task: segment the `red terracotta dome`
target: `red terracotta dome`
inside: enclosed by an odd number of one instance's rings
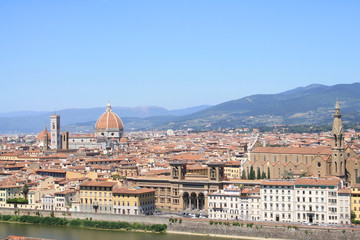
[[[118,116],[117,114],[112,111],[110,103],[108,103],[106,111],[99,117],[95,125],[95,131],[98,131],[110,129],[119,129],[123,130],[124,128],[123,124],[121,120]]]

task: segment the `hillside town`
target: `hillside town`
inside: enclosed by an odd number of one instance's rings
[[[360,140],[359,133],[352,129],[343,129],[339,103],[336,102],[332,132],[294,134],[288,134],[278,131],[261,133],[256,129],[231,129],[215,131],[170,130],[164,131],[127,132],[119,116],[113,112],[109,102],[104,113],[97,120],[93,134],[61,132],[61,116],[55,114],[50,117],[50,126],[44,126],[44,130],[34,135],[3,135],[0,140],[0,208],[70,213],[75,212],[85,212],[97,214],[138,215],[172,214],[187,217],[210,219],[273,222],[325,225],[350,225],[352,220],[360,220]]]

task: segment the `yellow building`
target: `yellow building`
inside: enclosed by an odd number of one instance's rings
[[[6,200],[8,199],[17,198],[23,197],[22,190],[22,186],[14,185],[3,185],[5,186],[0,186],[0,204],[6,204]]]
[[[237,178],[237,179],[241,178],[241,173],[242,175],[241,168],[241,162],[239,161],[231,161],[226,163],[224,169],[224,173],[226,177],[226,178],[231,179]]]
[[[131,215],[135,215],[144,214],[149,215],[153,213],[155,209],[155,190],[144,188],[140,188],[118,188],[113,190],[113,212],[116,214]]]
[[[112,196],[113,190],[116,185],[116,182],[102,182],[88,181],[80,184],[80,208],[82,212],[108,213],[112,213]]]
[[[355,213],[355,220],[360,220],[360,184],[355,184],[351,186],[351,211]]]

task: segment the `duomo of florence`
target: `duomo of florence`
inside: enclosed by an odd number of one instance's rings
[[[67,150],[83,148],[90,149],[98,148],[110,150],[127,144],[127,139],[123,137],[124,131],[124,126],[121,120],[117,114],[113,112],[109,101],[106,110],[97,120],[95,126],[95,130],[93,134],[69,134],[69,132],[61,132],[60,123],[60,115],[55,114],[50,116],[50,131],[48,131],[46,125],[45,126],[44,130],[39,133],[38,138],[42,150],[46,151],[50,149],[57,150]]]

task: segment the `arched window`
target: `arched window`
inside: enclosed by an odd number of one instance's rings
[[[335,162],[335,173],[337,173],[337,162]]]
[[[337,147],[337,137],[334,133],[334,139],[335,147]]]
[[[340,165],[340,172],[342,172],[343,166],[343,162],[341,160]]]

